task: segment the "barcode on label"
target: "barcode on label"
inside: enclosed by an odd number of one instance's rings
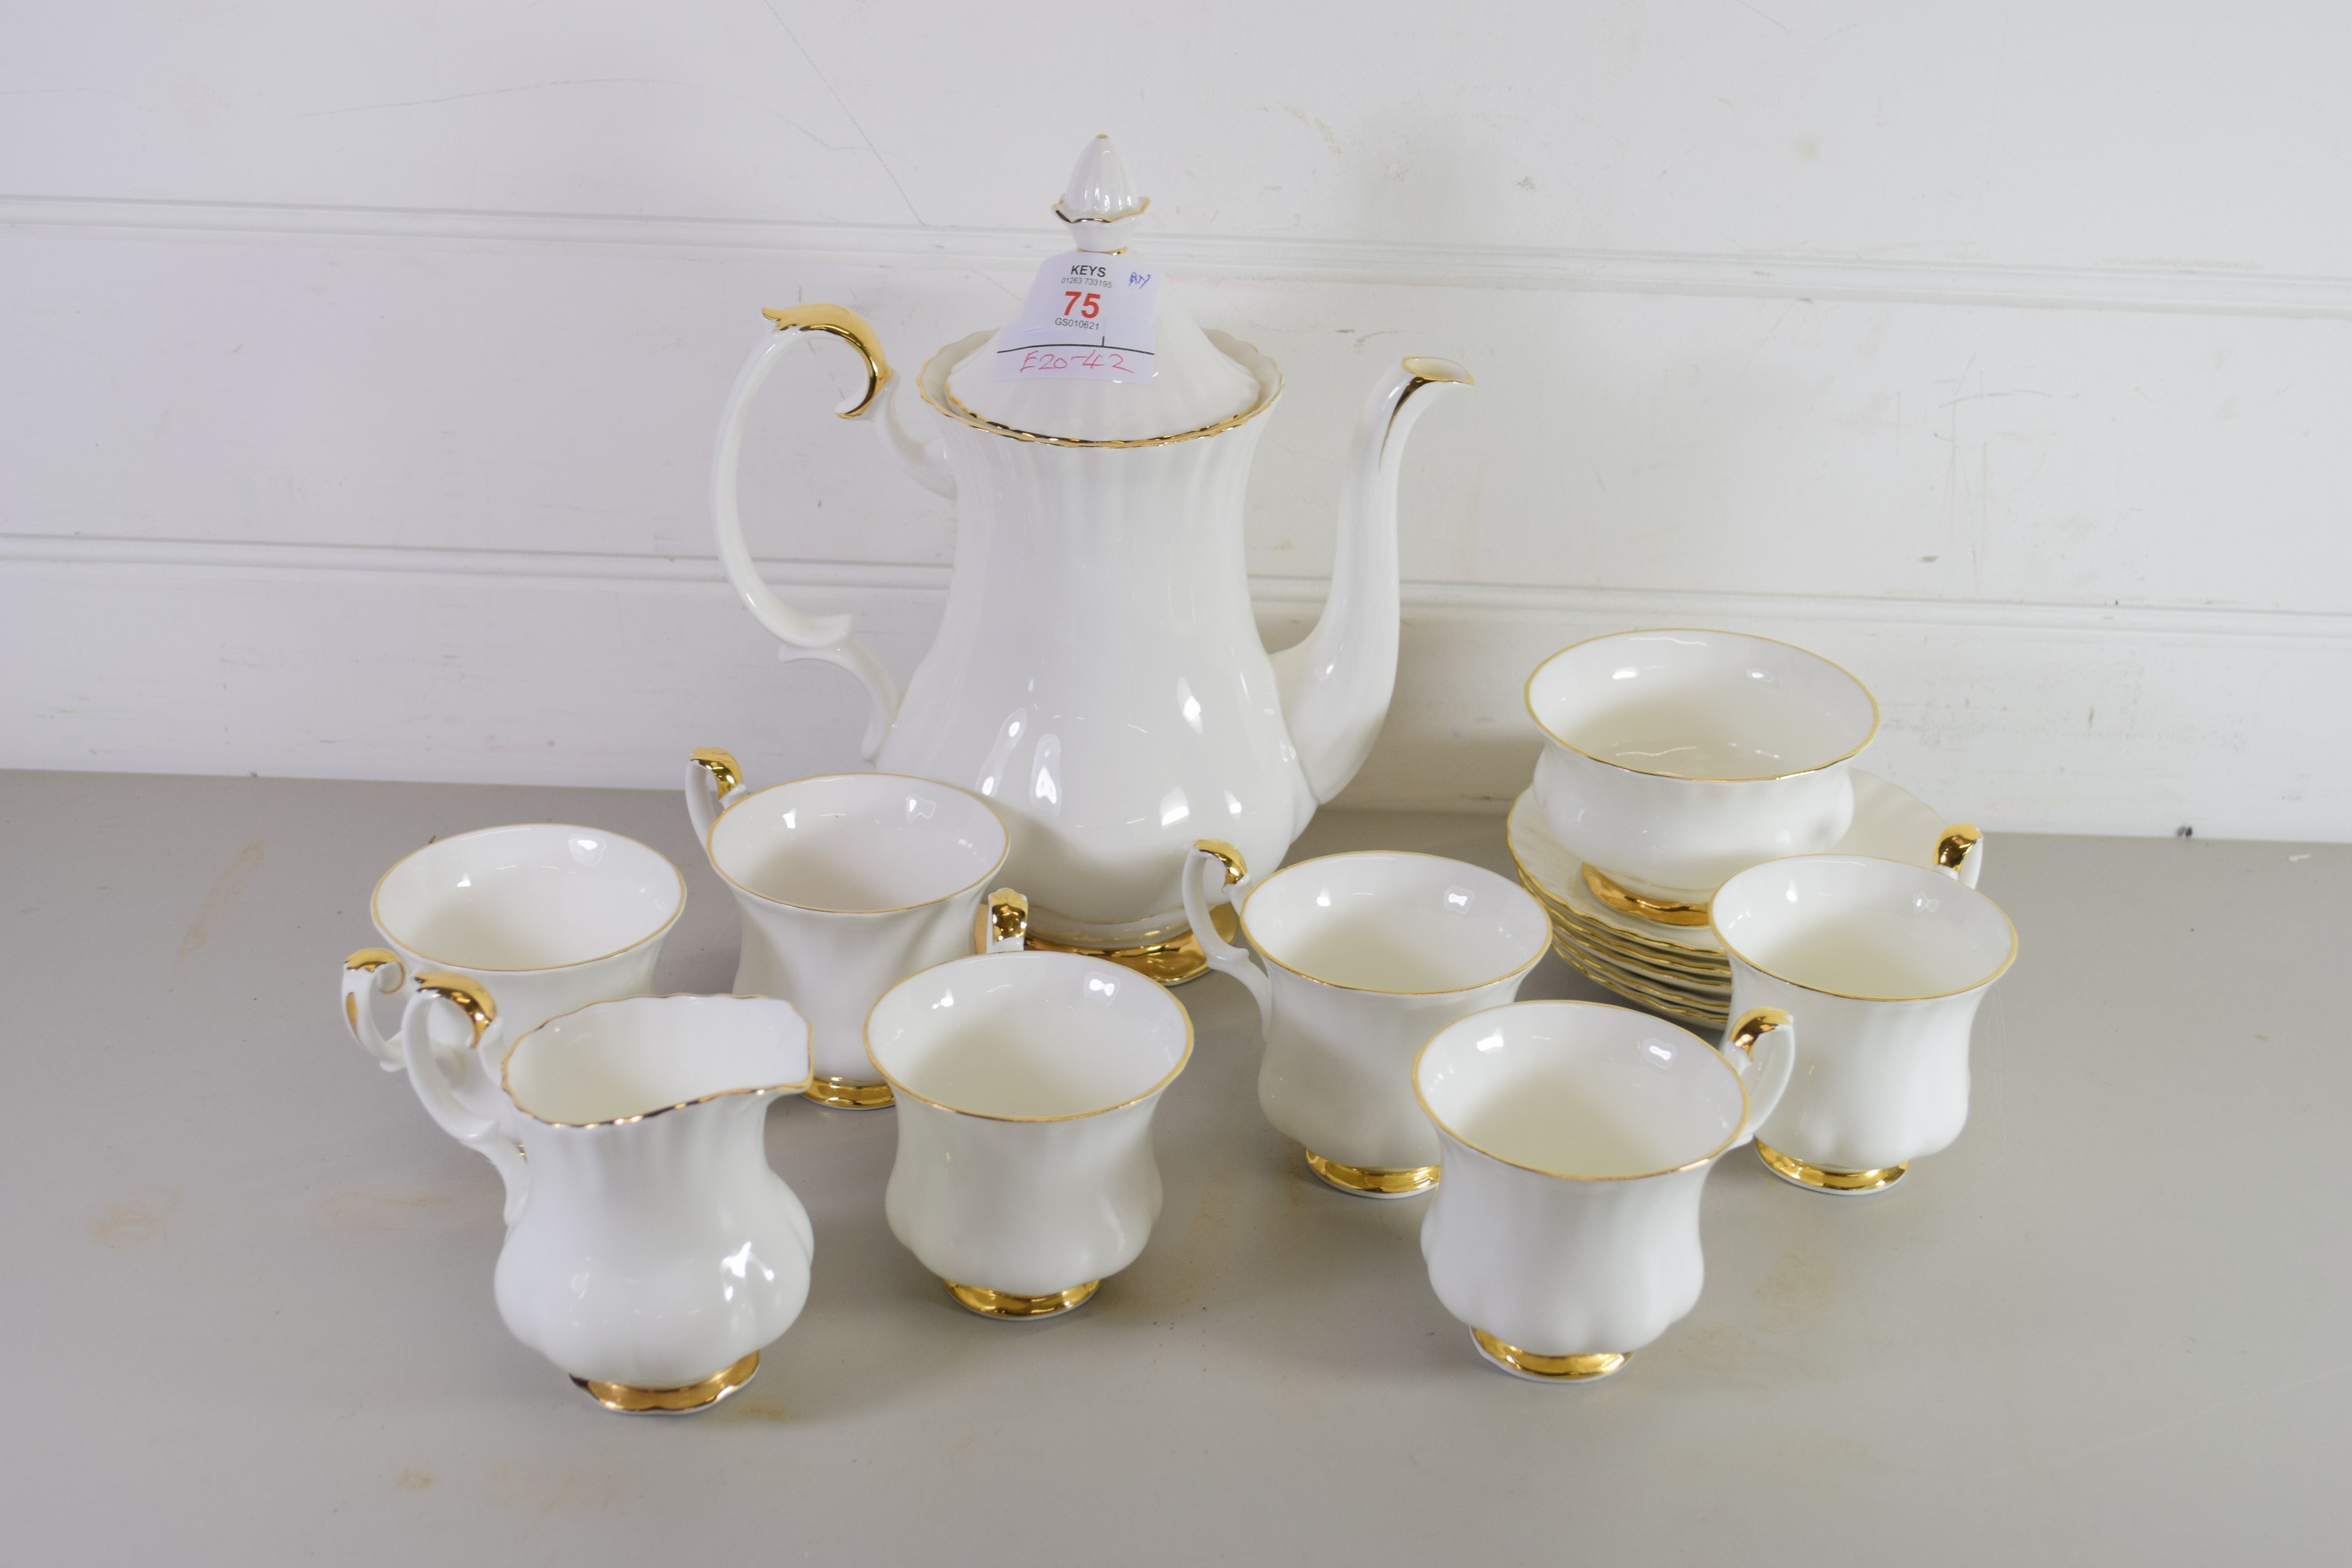
[[[1077,250],[1051,259],[1039,268],[1019,317],[998,334],[994,351],[994,380],[1004,381],[1041,379],[1150,380],[1154,374],[1154,321],[1160,279],[1157,267],[1136,265],[1127,257]]]

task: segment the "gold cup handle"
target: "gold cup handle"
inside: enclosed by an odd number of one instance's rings
[[[783,352],[808,334],[840,340],[858,351],[866,375],[866,389],[836,410],[840,416],[854,419],[887,407],[882,395],[892,375],[874,328],[855,311],[833,304],[809,304],[763,312],[776,328],[753,348],[734,384],[721,422],[713,467],[712,490],[714,521],[720,558],[743,605],[782,644],[779,656],[787,661],[808,658],[834,664],[854,675],[866,690],[871,708],[863,753],[872,759],[898,708],[898,694],[893,678],[867,647],[851,638],[849,616],[812,616],[783,602],[763,581],[745,542],[738,506],[738,466],[749,405]]]
[[[1935,866],[1973,889],[1979,885],[1985,852],[1983,832],[1972,823],[1956,823],[1945,828],[1939,837],[1933,856]]]
[[[973,952],[979,954],[1023,951],[1027,942],[1030,909],[1026,896],[1010,888],[1000,888],[990,894],[974,916]]]
[[[1748,1099],[1748,1112],[1735,1142],[1745,1142],[1772,1115],[1793,1074],[1797,1050],[1796,1021],[1789,1012],[1770,1006],[1748,1009],[1728,1029],[1719,1050],[1739,1076]]]
[[[1251,993],[1260,1010],[1262,1027],[1270,1026],[1274,1001],[1272,980],[1244,948],[1225,942],[1213,922],[1215,906],[1233,903],[1233,892],[1249,875],[1240,850],[1227,840],[1202,839],[1193,842],[1181,873],[1181,893],[1191,930],[1210,966],[1242,982]]]
[[[731,752],[719,748],[697,748],[690,752],[685,773],[684,790],[689,816],[698,838],[708,844],[713,826],[726,809],[725,797],[741,788],[740,766]]]
[[[505,1223],[511,1227],[520,1216],[528,1193],[528,1168],[522,1149],[497,1121],[467,1109],[451,1079],[450,1054],[433,1045],[428,1020],[437,1009],[449,1009],[471,1030],[467,1044],[457,1059],[471,1066],[503,1044],[496,1028],[497,1008],[491,994],[477,980],[446,973],[431,973],[416,975],[415,991],[404,1013],[400,1038],[402,1057],[414,1089],[428,1113],[453,1137],[486,1156],[499,1172],[506,1189]]]
[[[372,1054],[384,1072],[404,1071],[404,1064],[397,1042],[384,1038],[377,1024],[373,1006],[375,996],[397,994],[407,978],[404,966],[394,952],[381,948],[363,948],[346,957],[341,975],[342,1011],[349,1030],[361,1046]]]

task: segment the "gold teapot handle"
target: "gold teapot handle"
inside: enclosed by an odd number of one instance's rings
[[[843,417],[855,419],[887,406],[882,395],[892,376],[874,328],[856,312],[835,304],[810,304],[763,312],[776,329],[754,346],[737,378],[723,414],[713,463],[712,504],[719,552],[731,584],[750,613],[782,644],[779,656],[786,661],[806,658],[832,663],[856,676],[869,698],[870,714],[863,742],[864,756],[874,758],[898,710],[898,693],[893,679],[871,650],[850,637],[851,618],[845,615],[813,616],[787,604],[765,584],[745,542],[738,506],[738,470],[749,405],[785,350],[810,333],[847,342],[859,353],[866,373],[866,388],[835,411]]]
[[[868,382],[864,394],[835,410],[838,417],[853,419],[866,412],[893,376],[875,330],[862,316],[845,307],[828,303],[810,303],[785,309],[764,309],[762,314],[774,324],[778,333],[803,331],[827,333],[849,343],[864,359]]]

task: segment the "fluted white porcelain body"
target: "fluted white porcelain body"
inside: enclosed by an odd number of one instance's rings
[[[1316,798],[1286,730],[1274,668],[1256,632],[1242,539],[1247,476],[1266,418],[1262,415],[1214,435],[1138,447],[1066,447],[1013,438],[956,420],[940,421],[958,497],[955,569],[933,650],[912,676],[876,765],[953,781],[1000,805],[1013,835],[1011,875],[1032,900],[1032,929],[1049,941],[1110,947],[1152,942],[1184,930],[1177,872],[1192,838],[1212,831],[1274,865],[1316,809]],[[924,395],[940,403],[961,343],[939,353],[923,372]],[[1269,399],[1280,384],[1270,363],[1229,340],[1219,346],[1263,370]]]
[[[781,1336],[800,1313],[809,1285],[814,1234],[801,1201],[766,1163],[764,1127],[768,1101],[807,1083],[806,1026],[788,1004],[764,997],[671,996],[600,1004],[551,1022],[516,1044],[506,1071],[528,1155],[528,1197],[498,1259],[494,1287],[500,1316],[515,1337],[576,1378],[646,1389],[677,1388],[707,1379]]]
[[[736,899],[742,921],[736,992],[788,998],[811,1023],[814,1076],[835,1084],[865,1085],[875,1081],[863,1035],[866,1014],[885,990],[913,973],[971,952],[979,909],[1007,855],[1004,822],[987,804],[962,791],[925,779],[881,773],[817,776],[716,798],[707,768],[688,766],[687,798],[710,859]]]
[[[1362,852],[1319,858],[1282,868],[1251,889],[1240,903],[1241,928],[1266,967],[1214,937],[1206,911],[1223,883],[1222,861],[1202,853],[1187,885],[1193,923],[1214,966],[1244,981],[1259,1003],[1265,1049],[1257,1083],[1261,1108],[1272,1124],[1317,1156],[1362,1172],[1403,1173],[1439,1164],[1438,1141],[1412,1090],[1412,1062],[1432,1035],[1464,1015],[1508,1002],[1548,947],[1551,932],[1543,909],[1516,881],[1460,861],[1404,852]]]
[[[413,991],[419,973],[453,976],[495,997],[496,1016],[477,1047],[452,1020],[426,1021],[461,1100],[475,1115],[511,1118],[499,1076],[508,1047],[548,1019],[590,1004],[650,991],[661,945],[685,907],[685,883],[674,865],[642,843],[599,829],[568,825],[528,824],[488,828],[439,839],[402,859],[381,879],[371,900],[371,919],[397,962],[368,970],[347,963],[343,990],[345,1023],[389,1072],[402,1070],[400,1042],[381,1033],[372,1006],[377,995]]]
[[[1140,1255],[1160,1212],[1162,1187],[1151,1148],[1151,1121],[1160,1097],[1188,1060],[1192,1033],[1185,1012],[1161,985],[1103,960],[1034,950],[964,958],[909,977],[877,1002],[868,1029],[873,1061],[896,1092],[898,1146],[885,1197],[890,1230],[932,1272],[949,1282],[1030,1299],[1054,1296],[1117,1273]]]
[[[1533,787],[1548,824],[1563,847],[1633,893],[1665,901],[1702,905],[1721,881],[1761,859],[1825,849],[1846,833],[1854,809],[1847,764],[1874,736],[1876,704],[1854,678],[1818,656],[1770,639],[1706,630],[1655,630],[1610,636],[1574,645],[1545,660],[1528,679],[1526,705],[1546,737]]]
[[[1625,1353],[1649,1344],[1696,1307],[1705,1282],[1698,1206],[1711,1163],[1638,1181],[1559,1187],[1449,1136],[1443,1136],[1444,1176],[1422,1232],[1422,1248],[1433,1290],[1451,1314],[1515,1347],[1549,1356]]]
[[[1696,1304],[1705,1279],[1698,1218],[1701,1192],[1715,1160],[1748,1138],[1750,1125],[1785,1087],[1795,1055],[1786,1030],[1767,1031],[1754,1047],[1720,1054],[1691,1032],[1629,1009],[1571,1002],[1532,1002],[1468,1016],[1433,1037],[1416,1063],[1413,1081],[1443,1144],[1444,1175],[1422,1228],[1422,1247],[1433,1290],[1454,1316],[1515,1350],[1544,1357],[1623,1355],[1653,1342]]]
[[[1803,1040],[1803,1064],[1775,1112],[1756,1132],[1762,1144],[1824,1172],[1854,1173],[1893,1168],[1948,1148],[1965,1126],[1970,1096],[1970,1039],[1978,1006],[2015,955],[2015,931],[1994,901],[1937,869],[1858,856],[1815,856],[1769,861],[1729,879],[1716,895],[1712,920],[1731,961],[1733,1016],[1762,1005],[1783,1010],[1796,1019]]]
[[[940,434],[927,440],[906,431],[871,324],[835,306],[771,312],[781,331],[752,351],[723,419],[712,487],[720,553],[743,604],[783,642],[783,657],[829,661],[856,675],[875,705],[866,750],[881,769],[945,780],[987,798],[1003,812],[1013,837],[1007,877],[1030,897],[1032,929],[1042,941],[1102,952],[1148,948],[1182,937],[1181,869],[1191,840],[1207,833],[1237,844],[1254,863],[1275,866],[1318,805],[1349,783],[1370,748],[1393,690],[1399,623],[1395,495],[1405,437],[1439,389],[1469,384],[1469,373],[1449,362],[1414,358],[1389,367],[1373,389],[1355,434],[1327,611],[1304,642],[1270,658],[1260,642],[1250,597],[1242,530],[1249,464],[1283,384],[1276,364],[1250,345],[1211,331],[1202,351],[1256,395],[1242,411],[1210,424],[1114,438],[1015,429],[978,416],[950,391],[956,367],[988,350],[994,333],[980,331],[940,350],[916,378]],[[805,616],[761,582],[737,516],[734,472],[747,403],[792,335],[805,331],[851,342],[866,357],[866,391],[839,412],[876,422],[890,452],[958,510],[955,568],[936,640],[901,694],[878,659],[849,636],[845,619]],[[1092,384],[1049,402],[1095,412],[1150,393],[1150,384]]]

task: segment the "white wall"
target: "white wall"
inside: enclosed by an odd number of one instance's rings
[[[1273,353],[1290,387],[1254,476],[1250,560],[1270,637],[1296,636],[1321,589],[1346,428],[1375,370],[1403,352],[1460,357],[1481,388],[1423,421],[1404,479],[1405,665],[1389,727],[1351,801],[1499,805],[1522,785],[1534,751],[1518,686],[1544,652],[1591,632],[1649,624],[1731,625],[1805,642],[1862,673],[1888,712],[1874,765],[1948,811],[1996,827],[2352,837],[2352,7],[1695,1],[1464,5],[574,5],[411,4],[17,6],[0,62],[0,764],[668,784],[688,746],[727,742],[768,773],[849,761],[859,700],[835,670],[780,666],[710,561],[704,489],[716,407],[768,304],[834,298],[866,312],[909,370],[946,339],[1000,321],[1056,236],[1045,210],[1086,135],[1112,131],[1155,199],[1152,239],[1201,313]],[[812,605],[852,609],[903,677],[927,643],[952,548],[952,510],[889,472],[865,431],[824,417],[847,367],[814,355],[771,384],[746,479],[756,547]]]

